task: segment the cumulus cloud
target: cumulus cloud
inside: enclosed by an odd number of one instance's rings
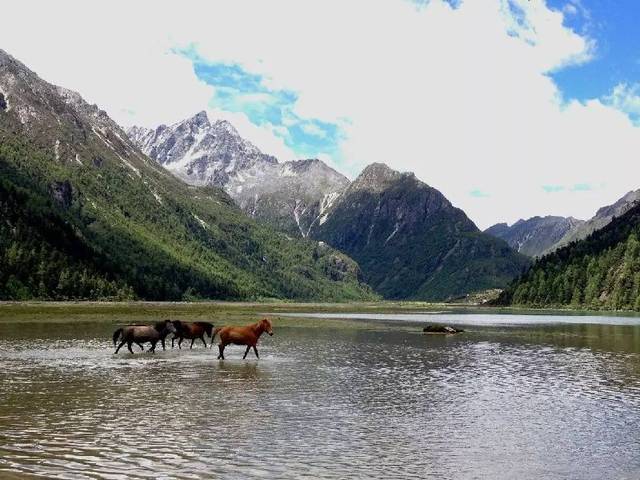
[[[628,114],[631,118],[637,122],[640,122],[640,84],[635,84],[631,85],[624,83],[615,86],[610,94],[604,98],[604,102],[619,110]]]
[[[419,4],[402,0],[343,0],[265,2],[244,0],[213,2],[182,1],[179,5],[162,2],[65,2],[57,4],[24,0],[9,7],[14,18],[0,29],[0,44],[51,81],[73,88],[102,106],[121,123],[167,124],[207,107],[215,90],[198,79],[188,58],[172,52],[191,47],[206,61],[238,65],[245,71],[260,76],[266,88],[295,92],[294,114],[301,119],[311,119],[340,126],[339,146],[326,157],[351,177],[370,162],[381,161],[396,169],[414,171],[418,177],[443,192],[483,228],[493,222],[547,214],[570,215],[585,218],[638,185],[637,153],[640,149],[640,133],[625,112],[633,97],[567,103],[548,74],[592,59],[596,46],[592,40],[563,26],[565,12],[550,10],[543,0],[469,0],[452,3],[439,0]],[[292,150],[281,141],[287,130],[280,125],[254,125],[244,116],[231,120],[239,130],[266,151],[289,159]],[[567,185],[565,189],[550,196],[543,185]],[[22,29],[25,22],[35,34],[26,42]],[[573,190],[576,184],[597,185],[589,190]]]

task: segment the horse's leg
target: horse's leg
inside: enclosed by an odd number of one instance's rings
[[[178,342],[178,346],[180,350],[181,348],[181,344],[183,340],[183,338],[181,335],[180,338]]]
[[[254,352],[256,356],[256,358],[260,359],[259,358],[258,352],[256,346],[257,345],[254,345],[253,348]]]
[[[120,349],[126,342],[126,340],[122,340],[121,342],[114,353],[115,354],[117,354]]]
[[[163,350],[164,351],[166,350],[165,343],[165,338],[163,338],[165,337],[161,338],[161,342]]]
[[[144,350],[144,349],[142,344],[138,342],[135,342],[140,348],[143,352]]]
[[[207,348],[207,346],[206,342],[204,338],[204,336],[203,334],[200,338],[204,344],[205,348]]]
[[[129,350],[131,354],[135,354],[134,353],[132,349],[132,345],[133,341],[131,340],[132,341],[128,341],[127,344],[128,350]]]
[[[219,346],[219,356],[216,358],[220,359],[224,359],[224,354],[223,356],[224,349],[225,347],[223,343],[221,343],[217,346]]]
[[[171,347],[173,350],[174,346],[174,342],[177,337],[174,335],[172,339]]]
[[[246,348],[243,358],[244,359],[246,359],[246,357],[251,347],[249,344]]]
[[[192,349],[195,339],[195,337],[191,339],[190,349]]]
[[[151,353],[155,353],[156,343],[157,345],[157,340],[153,341],[151,341],[151,347],[149,351]]]

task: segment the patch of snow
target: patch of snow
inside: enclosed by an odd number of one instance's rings
[[[252,211],[250,215],[251,217],[255,217],[258,201],[259,196],[258,196],[257,192],[254,196],[254,205]]]
[[[298,209],[301,204],[301,200],[296,200],[296,204],[293,211],[294,216],[296,223],[303,238],[306,238],[307,234],[303,230],[300,224],[300,213],[305,214],[303,213],[307,210],[306,209],[305,207],[299,214]]]
[[[138,177],[142,177],[140,171],[135,167],[127,160],[119,154],[109,140],[105,138],[102,134],[98,132],[94,126],[92,126],[92,130],[94,134],[98,136],[120,159],[122,162],[135,172]]]
[[[118,133],[116,130],[112,130],[112,133],[125,145],[129,144],[128,143],[128,142],[123,139]]]
[[[83,165],[84,165],[83,163],[80,159],[79,155],[76,152],[75,156],[75,160],[78,164]]]
[[[161,205],[163,205],[162,199],[160,195],[156,192],[154,190],[150,189],[150,190],[157,202]]]
[[[193,160],[198,158],[198,155],[202,141],[205,137],[207,133],[206,129],[200,128],[196,134],[193,142],[191,146],[184,156],[175,162],[171,162],[170,165],[171,170],[176,170],[183,169],[189,165]]]
[[[198,221],[203,228],[207,228],[208,226],[208,224],[199,217],[193,213],[192,212],[193,217]]]
[[[285,164],[283,169],[282,170],[281,176],[286,177],[293,177],[297,176],[296,172],[292,169],[290,164]]]
[[[393,231],[387,238],[384,243],[385,245],[395,236],[399,229],[399,223],[396,223]]]
[[[55,142],[54,146],[54,150],[55,160],[58,161],[59,161],[60,157],[59,146],[60,148],[60,141],[58,138]]]
[[[116,152],[115,152],[118,157],[122,160],[122,162],[135,172],[137,176],[141,178],[142,176],[139,170],[135,167],[129,162],[124,158]]]
[[[340,192],[330,192],[332,193],[325,194],[321,202],[320,209],[320,215],[321,215],[329,209],[334,203],[340,195]]]

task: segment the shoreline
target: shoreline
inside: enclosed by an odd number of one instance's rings
[[[177,316],[194,319],[204,319],[223,316],[235,319],[244,319],[261,315],[277,315],[281,313],[376,313],[385,314],[402,313],[406,314],[431,313],[457,314],[538,315],[613,316],[636,317],[640,316],[640,312],[628,311],[591,310],[565,308],[538,308],[498,307],[479,305],[397,301],[338,303],[302,302],[250,302],[216,301],[186,302],[128,301],[123,302],[107,301],[0,301],[0,322],[27,321],[93,321],[102,319],[111,321],[118,315],[143,319],[173,316]]]

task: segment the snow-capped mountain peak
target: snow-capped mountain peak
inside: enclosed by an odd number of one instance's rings
[[[249,141],[243,138],[230,122],[222,119],[211,121],[203,110],[189,118],[171,125],[161,125],[155,129],[132,127],[127,132],[131,140],[156,161],[188,183],[196,185],[213,185],[223,188],[249,215],[262,220],[294,235],[307,236],[310,228],[326,210],[327,198],[336,199],[349,183],[348,179],[317,159],[308,159],[279,163],[275,157],[265,154]]]

